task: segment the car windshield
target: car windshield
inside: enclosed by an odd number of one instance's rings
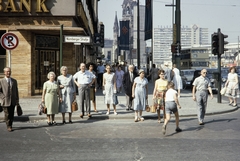
[[[194,71],[183,71],[183,74],[186,75],[193,75]]]

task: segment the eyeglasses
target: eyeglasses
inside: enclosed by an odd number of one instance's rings
[[[161,74],[159,75],[163,75],[165,74]]]
[[[203,74],[207,74],[207,72],[203,72]]]

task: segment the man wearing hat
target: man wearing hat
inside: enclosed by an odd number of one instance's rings
[[[132,71],[134,70],[134,66],[133,65],[129,65],[128,70],[128,72],[125,72],[123,78],[123,87],[125,91],[126,99],[126,108],[127,112],[129,110],[133,110],[132,105],[133,107],[132,103],[133,105],[132,101],[133,102],[132,92],[132,88],[134,81],[134,80],[137,75]]]

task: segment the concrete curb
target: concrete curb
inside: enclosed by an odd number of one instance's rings
[[[82,119],[78,116],[75,114],[72,118],[73,121],[80,120],[107,120],[112,119],[110,120],[119,119],[134,119],[134,115],[130,116],[131,115],[120,115],[122,114],[116,115],[109,115],[101,114],[103,115],[93,114],[91,118],[89,118],[86,116]],[[34,116],[30,116],[25,115],[21,116],[16,116],[14,117],[14,121],[18,121],[22,122],[31,121],[31,122],[40,121],[46,120],[46,117],[44,115]],[[235,108],[227,110],[222,111],[210,112],[206,113],[206,115],[214,115],[228,113],[236,111],[240,107],[235,107]],[[144,111],[143,116],[145,119],[158,119],[157,114],[153,113],[152,114],[154,115],[144,115],[146,112],[145,113]],[[181,115],[178,116],[182,117],[193,117],[198,115],[196,114],[185,114]],[[60,116],[56,115],[55,119],[57,120],[61,120],[63,118],[59,115]],[[68,120],[68,116],[66,114],[66,120]],[[3,117],[0,117],[0,120],[3,120]],[[133,114],[133,113],[134,112],[130,113]]]

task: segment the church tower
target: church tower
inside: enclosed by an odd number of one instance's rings
[[[118,57],[119,52],[118,45],[119,29],[119,25],[117,15],[117,11],[115,14],[115,18],[113,30],[113,51],[112,49],[113,53],[112,60],[110,61],[115,62],[116,62]]]

